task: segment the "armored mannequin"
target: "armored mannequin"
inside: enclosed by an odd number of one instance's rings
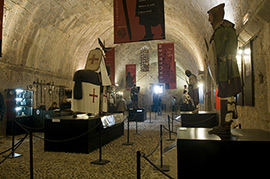
[[[217,96],[221,98],[221,116],[220,125],[212,130],[211,133],[222,134],[230,134],[230,127],[233,119],[237,119],[236,108],[236,103],[234,100],[234,96],[241,92],[242,89],[241,84],[239,71],[236,59],[237,45],[237,36],[234,28],[234,24],[230,21],[224,20],[224,8],[225,4],[223,3],[211,9],[207,12],[209,16],[209,21],[213,28],[213,34],[210,41],[210,46],[208,55],[211,72],[210,72],[215,84],[218,85],[218,92]]]

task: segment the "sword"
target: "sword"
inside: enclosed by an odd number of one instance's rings
[[[123,6],[126,22],[127,28],[130,41],[131,41],[132,37],[131,35],[131,31],[129,19],[128,13],[127,9],[126,0],[122,0],[123,4]]]

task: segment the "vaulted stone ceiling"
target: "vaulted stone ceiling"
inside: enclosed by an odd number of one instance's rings
[[[157,43],[166,42],[175,42],[175,57],[177,64],[177,69],[178,77],[182,77],[184,69],[191,69],[195,74],[200,70],[205,70],[205,66],[204,62],[206,53],[206,46],[203,38],[209,39],[212,32],[208,19],[207,12],[210,8],[222,2],[226,2],[225,13],[225,17],[235,23],[237,28],[247,10],[252,4],[252,0],[165,0],[165,18],[166,40],[158,41],[132,43],[115,45],[113,42],[113,0],[5,0],[4,24],[3,33],[3,62],[34,69],[40,71],[49,72],[71,78],[75,71],[84,67],[88,53],[92,49],[98,47],[97,38],[99,37],[106,42],[106,46],[111,47],[116,47],[116,79],[123,74],[125,65],[134,63],[139,65],[139,51],[141,47],[148,46],[150,50],[150,64],[157,65]]]

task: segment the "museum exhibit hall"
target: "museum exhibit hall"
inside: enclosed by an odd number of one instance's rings
[[[126,178],[169,179],[202,178],[241,178],[252,175],[259,179],[269,175],[270,147],[270,0],[0,0],[0,167],[0,178],[45,178],[121,179]]]

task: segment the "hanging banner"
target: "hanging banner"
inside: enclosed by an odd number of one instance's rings
[[[110,79],[112,84],[114,85],[115,83],[115,48],[111,48],[110,50],[106,51],[106,57],[105,62],[106,66],[109,66],[110,72]]]
[[[121,43],[143,41],[162,39],[165,39],[164,6],[164,0],[114,0],[114,43]]]
[[[0,19],[1,17],[0,24],[1,22],[0,27],[0,57],[2,57],[2,37],[3,31],[2,33],[3,29],[3,20],[4,6],[4,0],[0,0],[0,17],[1,15]]]
[[[136,64],[127,64],[126,67],[126,88],[129,89],[133,86],[134,83],[136,83]]]
[[[166,89],[176,89],[176,66],[174,58],[174,43],[159,43],[158,46],[158,73],[159,83],[165,83],[166,87]]]

